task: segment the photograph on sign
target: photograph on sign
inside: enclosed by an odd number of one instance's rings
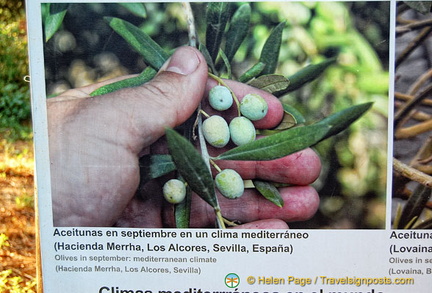
[[[375,229],[385,227],[386,163],[389,35],[389,2],[324,2],[310,3],[258,2],[254,3],[144,3],[43,3],[41,7],[44,32],[44,57],[54,226],[191,227],[286,228],[289,222],[293,228]]]

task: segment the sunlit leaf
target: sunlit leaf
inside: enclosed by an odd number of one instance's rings
[[[168,58],[169,56],[160,46],[145,33],[137,27],[130,23],[121,19],[112,17],[105,17],[104,19],[108,22],[112,29],[124,38],[137,52],[141,54],[144,59],[144,61],[155,69],[159,70]]]
[[[426,204],[430,198],[432,193],[432,189],[420,184],[418,185],[408,200],[405,204],[404,208],[403,208],[401,216],[399,220],[398,227],[400,229],[407,229],[411,228],[414,223],[413,219],[418,218],[424,209]]]
[[[162,154],[157,154],[153,155],[146,155],[140,158],[139,162],[141,178],[141,184],[144,184],[149,181],[167,174],[175,170],[176,168],[174,163],[170,155]]]
[[[229,150],[219,155],[216,159],[227,160],[270,160],[280,158],[304,149],[317,143],[324,137],[331,127],[325,124],[315,124],[308,126],[288,129],[282,132],[274,134],[241,146]]]
[[[293,91],[298,89],[309,82],[313,81],[317,78],[331,65],[336,61],[336,58],[332,58],[317,64],[312,64],[305,67],[293,75],[287,78],[290,80],[290,84],[285,93]]]
[[[211,57],[214,63],[216,61],[225,31],[226,25],[229,19],[231,13],[230,10],[230,6],[231,6],[229,2],[209,2],[207,9],[207,17],[206,40],[206,46]]]
[[[264,181],[258,180],[253,180],[254,185],[261,195],[263,195],[265,198],[279,207],[283,207],[284,203],[284,202],[278,190],[272,183]]]
[[[135,15],[140,17],[145,18],[147,17],[147,12],[144,4],[142,3],[120,3],[118,4],[126,8],[127,10]]]
[[[262,75],[256,78],[249,83],[249,85],[253,86],[253,87],[261,89],[270,93],[276,96],[280,93],[286,91],[290,83],[288,79],[281,75],[273,74],[270,74],[266,75]]]
[[[235,54],[244,40],[247,35],[249,31],[251,12],[251,8],[249,4],[243,4],[237,9],[232,18],[229,24],[229,28],[226,34],[226,39],[225,50],[224,50],[228,60],[231,62]]]
[[[265,68],[262,72],[262,74],[273,74],[277,68],[279,55],[282,39],[282,33],[286,22],[282,22],[275,27],[266,41],[262,50],[259,61],[266,64]]]
[[[57,31],[60,27],[67,12],[67,11],[69,4],[65,3],[50,3],[49,2],[47,11],[48,11],[47,15],[45,16],[44,23],[45,41],[48,41]]]
[[[193,191],[214,208],[218,208],[218,205],[215,192],[214,182],[210,173],[210,171],[200,155],[193,145],[189,141],[172,129],[166,128],[165,132],[170,153],[178,171],[188,184]]]
[[[91,93],[90,96],[96,96],[106,94],[123,88],[139,86],[149,81],[155,76],[157,72],[151,67],[146,67],[140,75],[136,76],[126,79],[122,80],[103,86],[96,90]]]

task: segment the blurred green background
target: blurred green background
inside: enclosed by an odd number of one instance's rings
[[[29,83],[25,80],[28,73],[27,44],[25,13],[23,1],[11,0],[13,1],[0,0],[0,100],[0,133],[9,140],[24,139],[31,139],[31,129],[30,118],[31,112],[29,92]]]
[[[374,101],[374,108],[343,133],[318,145],[316,149],[322,157],[323,173],[315,185],[321,197],[321,206],[315,217],[306,222],[289,224],[294,228],[331,228],[340,229],[363,228],[384,228],[387,154],[388,65],[389,53],[389,2],[251,2],[252,17],[249,37],[235,57],[234,74],[240,74],[258,60],[261,49],[272,28],[282,21],[286,21],[277,73],[289,76],[308,64],[320,62],[329,57],[338,55],[338,64],[332,66],[317,80],[281,99],[295,106],[312,122],[351,105]],[[51,95],[100,80],[129,73],[139,73],[145,66],[139,55],[132,50],[120,36],[113,32],[103,20],[103,16],[113,16],[125,19],[140,27],[167,51],[188,43],[186,23],[180,3],[146,3],[147,13],[146,17],[135,15],[123,6],[116,4],[86,3],[70,4],[62,25],[54,36],[47,42],[44,50],[47,94]],[[1,128],[22,138],[30,135],[26,129],[29,116],[28,84],[22,79],[26,74],[25,32],[22,27],[23,17],[16,13],[8,16],[9,22],[2,22],[2,39],[14,43],[14,49],[5,41],[0,42],[2,53],[2,104]],[[205,3],[192,3],[201,39],[203,41]]]

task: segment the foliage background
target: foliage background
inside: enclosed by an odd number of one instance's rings
[[[28,73],[27,44],[25,14],[23,1],[15,1],[0,0],[0,102],[0,133],[5,133],[10,139],[31,138],[31,133],[30,118],[31,112],[29,92],[29,84],[25,81],[25,77]]]
[[[0,0],[0,292],[31,293],[36,291],[35,236],[33,194],[33,170],[34,166],[32,142],[29,83],[24,80],[28,73],[27,45],[24,1],[18,0]]]
[[[387,109],[389,38],[389,2],[251,2],[252,13],[250,36],[244,43],[235,57],[234,74],[241,74],[258,60],[261,49],[272,28],[282,21],[286,21],[277,73],[289,76],[308,64],[318,62],[338,54],[338,65],[332,66],[316,81],[282,98],[286,102],[295,106],[312,122],[351,105],[371,101],[375,103],[373,109],[347,131],[319,145],[316,150],[321,154],[323,165],[322,175],[315,185],[321,196],[321,207],[316,216],[306,223],[293,223],[290,227],[315,228],[383,228],[385,220],[385,201],[387,133]],[[138,55],[103,20],[104,15],[122,18],[140,27],[168,52],[188,42],[186,22],[180,3],[146,3],[147,17],[137,16],[118,4],[77,4],[70,5],[61,28],[47,43],[45,49],[46,79],[48,94],[54,95],[67,89],[81,86],[112,77],[132,73],[140,73],[146,66]],[[193,3],[200,40],[204,40],[205,22],[205,3]]]

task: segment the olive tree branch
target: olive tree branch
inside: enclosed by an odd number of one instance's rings
[[[197,122],[198,136],[201,153],[202,158],[206,164],[209,171],[211,174],[210,157],[204,137],[202,129],[202,103],[200,102],[197,113]],[[189,2],[182,2],[183,9],[187,19],[188,36],[189,40],[189,45],[193,47],[197,47],[197,38],[195,22],[193,12]],[[214,209],[216,217],[216,221],[219,228],[225,228],[225,224],[222,216],[220,206],[217,197],[215,197],[216,202],[216,206]]]

